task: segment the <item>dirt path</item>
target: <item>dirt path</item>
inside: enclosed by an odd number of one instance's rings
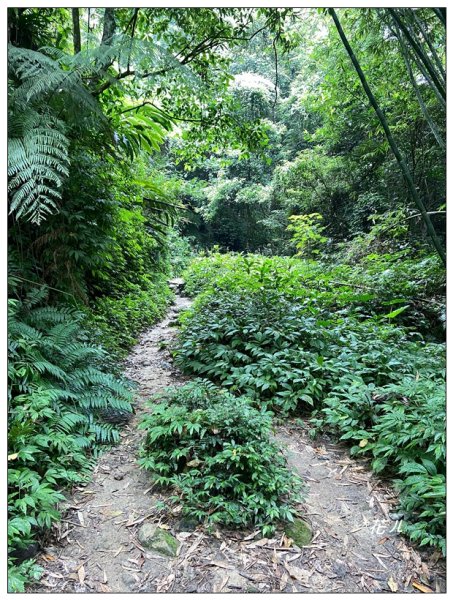
[[[310,441],[303,428],[293,424],[277,427],[276,436],[287,449],[289,462],[310,485],[305,518],[311,525],[314,536],[310,545],[303,548],[287,547],[288,541],[281,531],[274,539],[262,540],[252,531],[243,532],[219,530],[210,535],[200,527],[193,529],[176,514],[169,515],[165,508],[165,498],[152,489],[150,475],[137,467],[136,458],[142,434],[136,427],[147,398],[169,386],[182,383],[183,379],[173,367],[166,347],[176,333],[174,326],[177,313],[189,305],[189,300],[178,296],[167,317],[160,323],[143,334],[126,362],[126,375],[138,383],[138,396],[135,417],[123,431],[121,444],[101,457],[90,484],[78,487],[68,500],[64,520],[59,524],[53,544],[46,548],[39,560],[45,570],[42,580],[29,592],[342,592],[417,591],[417,585],[426,586],[435,591],[444,591],[443,564],[436,553],[430,552],[423,558],[398,535],[398,522],[391,518],[395,500],[391,491],[369,473],[365,465],[349,458],[346,448],[325,440]],[[178,557],[171,559],[145,550],[137,540],[137,531],[143,523],[157,523],[176,537],[180,543]]]

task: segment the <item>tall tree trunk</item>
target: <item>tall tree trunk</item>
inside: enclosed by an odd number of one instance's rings
[[[78,54],[81,50],[81,40],[80,25],[79,12],[79,8],[72,8],[73,36],[74,54]]]
[[[446,8],[434,8],[432,9],[444,26],[446,29]]]
[[[106,44],[109,45],[115,32],[116,24],[114,14],[114,8],[106,8],[104,15],[104,20],[102,40],[102,44]]]
[[[420,60],[417,54],[413,52],[410,53],[419,70],[436,96],[440,104],[444,107],[446,107],[446,98],[442,97],[438,89],[433,82],[429,74]]]
[[[346,37],[336,13],[333,8],[329,8],[328,11],[332,18],[345,48],[350,58],[359,77],[365,92],[384,130],[386,137],[406,181],[411,197],[419,210],[435,248],[439,255],[444,265],[446,265],[446,259],[445,252],[436,233],[422,200],[418,193],[413,179],[408,167],[397,146],[391,132],[386,118],[379,106],[370,88],[358,61]]]
[[[425,27],[423,23],[417,16],[413,11],[413,17],[414,21],[417,25],[421,32],[428,46],[439,71],[442,76],[444,84],[446,80],[446,75],[444,66],[440,58],[437,53],[435,48],[431,40],[428,32]]]

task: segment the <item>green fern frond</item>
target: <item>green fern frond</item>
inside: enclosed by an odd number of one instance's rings
[[[68,175],[69,164],[67,128],[68,121],[77,126],[85,118],[96,118],[97,125],[107,124],[99,105],[84,85],[82,75],[92,69],[91,58],[74,57],[54,52],[55,59],[40,52],[8,45],[9,87],[9,114],[8,169],[10,201],[10,213],[14,213],[17,218],[25,217],[38,224],[48,215],[58,210],[64,180]],[[63,109],[72,117],[66,119],[66,123],[59,117]]]
[[[62,197],[59,190],[62,186],[64,178],[68,175],[69,159],[68,152],[69,142],[63,133],[64,127],[62,122],[52,117],[43,115],[38,118],[36,114],[26,117],[19,113],[13,121],[13,130],[22,130],[22,138],[11,138],[8,143],[8,174],[9,178],[8,191],[11,192],[10,213],[15,213],[18,218],[22,216],[30,216],[32,221],[39,223],[45,214],[49,214],[57,208],[56,202]]]

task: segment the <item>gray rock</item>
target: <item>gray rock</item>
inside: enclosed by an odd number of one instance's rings
[[[403,519],[404,519],[405,515],[404,513],[389,513],[389,519],[393,521],[399,521]]]
[[[347,574],[348,570],[347,566],[345,562],[338,559],[337,558],[332,566],[332,569],[336,575],[343,578]]]
[[[235,570],[229,570],[227,573],[228,577],[228,581],[225,587],[233,591],[242,590],[247,590],[249,586],[249,582],[241,575]],[[260,590],[255,590],[258,591]]]
[[[185,287],[185,283],[184,279],[180,278],[175,278],[167,281],[170,288],[177,291],[181,291]]]
[[[180,544],[176,538],[166,531],[160,528],[156,525],[147,523],[141,527],[138,533],[138,539],[142,545],[146,548],[164,556],[175,557]]]

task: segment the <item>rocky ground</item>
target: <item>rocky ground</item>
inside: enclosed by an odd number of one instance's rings
[[[167,513],[165,495],[154,490],[149,473],[137,467],[137,454],[143,433],[136,427],[150,397],[172,385],[180,385],[185,380],[172,364],[167,347],[174,337],[177,313],[190,305],[189,300],[179,295],[164,321],[144,333],[126,361],[125,374],[138,384],[136,414],[123,431],[121,443],[100,458],[90,483],[75,489],[64,507],[65,515],[38,561],[44,568],[43,578],[29,592],[78,592],[82,593],[135,592],[261,592],[445,592],[444,564],[438,552],[429,551],[422,555],[398,534],[399,522],[395,509],[396,499],[391,489],[370,473],[365,462],[350,459],[346,448],[325,438],[314,441],[308,437],[303,423],[290,422],[276,427],[276,437],[286,449],[289,464],[303,477],[309,486],[303,514],[302,531],[280,531],[273,539],[261,539],[258,532],[216,530],[209,533],[177,512]]]

